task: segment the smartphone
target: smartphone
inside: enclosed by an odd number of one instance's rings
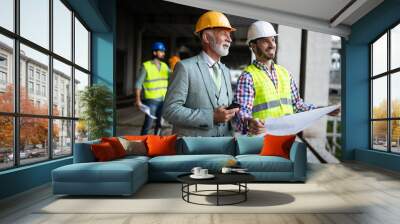
[[[240,108],[240,104],[236,103],[233,103],[227,107],[226,110],[230,110],[236,108]]]

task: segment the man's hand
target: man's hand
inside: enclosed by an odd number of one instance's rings
[[[264,122],[259,120],[260,119],[249,118],[247,119],[248,125],[248,132],[253,135],[258,135],[266,132],[265,125],[264,127]]]
[[[140,110],[140,108],[142,105],[142,104],[141,100],[136,100],[135,103],[135,108],[138,110]]]
[[[213,119],[214,117],[214,123],[225,123],[232,119],[234,117],[235,113],[239,111],[239,108],[236,108],[228,110],[227,111],[226,107],[218,107],[214,112]]]
[[[340,106],[339,108],[327,114],[330,116],[337,116],[340,112],[341,110]]]

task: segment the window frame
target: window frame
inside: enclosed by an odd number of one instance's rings
[[[0,112],[0,116],[11,116],[13,119],[13,142],[14,164],[10,167],[0,168],[0,172],[21,167],[45,162],[50,160],[63,158],[73,156],[75,139],[75,130],[76,122],[80,118],[75,116],[75,108],[72,107],[70,116],[53,115],[53,58],[64,64],[71,66],[71,90],[72,94],[71,105],[74,105],[76,96],[74,85],[75,79],[75,68],[82,72],[88,74],[89,78],[88,86],[92,86],[91,51],[91,43],[92,31],[79,15],[73,9],[65,0],[59,0],[71,13],[70,24],[71,22],[71,59],[67,59],[53,51],[53,26],[54,22],[53,13],[53,0],[48,0],[49,6],[49,45],[48,49],[27,39],[20,35],[20,0],[13,0],[14,19],[14,30],[12,31],[0,26],[0,35],[13,39],[12,73],[14,80],[14,108],[13,112]],[[58,156],[54,158],[53,154],[54,150],[53,144],[47,144],[48,157],[40,161],[31,163],[21,164],[20,157],[20,119],[25,117],[28,118],[43,118],[47,119],[48,125],[48,130],[47,143],[53,143],[53,121],[58,120],[62,120],[71,121],[71,153],[68,155]],[[48,66],[47,83],[45,87],[45,93],[48,98],[48,113],[45,115],[20,113],[20,63],[21,63],[20,48],[21,43],[22,44],[48,56],[49,61]],[[88,70],[75,63],[75,18],[81,23],[88,32],[89,36],[88,45]],[[34,67],[33,74],[33,79],[30,78],[29,72],[26,73],[26,81],[33,80],[34,86],[38,83],[42,84],[41,76],[42,72],[39,73],[39,80],[36,81],[36,70]],[[27,63],[27,72],[30,67]],[[37,96],[43,96],[41,94]]]
[[[400,120],[400,117],[392,117],[392,112],[391,103],[392,105],[391,92],[392,88],[391,83],[392,75],[394,75],[400,71],[400,67],[395,68],[391,70],[391,30],[397,26],[400,26],[400,21],[398,21],[387,28],[386,28],[384,32],[379,35],[368,44],[369,48],[369,150],[384,152],[394,154],[400,154],[400,152],[392,152],[392,130],[391,126],[392,122]],[[373,81],[382,77],[386,77],[387,95],[387,106],[386,110],[387,110],[386,118],[373,118]],[[373,44],[386,34],[387,36],[387,53],[387,63],[385,72],[374,75],[373,72]],[[373,123],[377,121],[387,121],[387,133],[386,144],[387,146],[385,151],[374,148]]]

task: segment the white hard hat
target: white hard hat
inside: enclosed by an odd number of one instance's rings
[[[249,44],[250,41],[254,40],[259,38],[276,36],[278,35],[275,30],[273,26],[269,22],[263,21],[257,21],[250,25],[247,35],[247,39],[246,43]]]

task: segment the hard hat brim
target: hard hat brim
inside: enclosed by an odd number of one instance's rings
[[[272,37],[278,36],[280,34],[276,34],[274,35],[262,37],[260,37],[250,40],[246,40],[246,44],[249,45],[250,42],[261,38]]]
[[[231,33],[232,32],[236,32],[234,31],[238,30],[232,27],[216,26],[207,26],[209,27],[204,27],[200,29],[193,31],[195,32],[193,33],[198,35],[200,32],[205,30],[208,29],[220,28],[229,29]]]

